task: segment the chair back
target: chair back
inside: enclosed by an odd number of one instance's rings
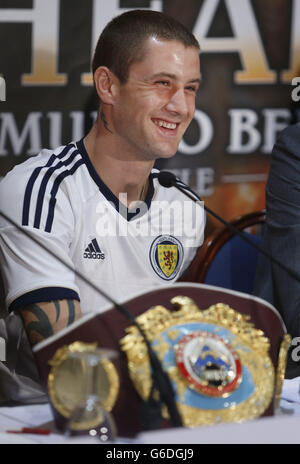
[[[258,251],[239,236],[234,234],[230,229],[223,226],[218,228],[206,238],[194,259],[187,274],[180,280],[200,283],[204,283],[243,292],[250,294],[253,293],[254,282],[258,255]],[[260,230],[265,221],[265,211],[263,210],[247,214],[234,219],[230,223],[245,234],[254,244],[259,245],[261,241]]]

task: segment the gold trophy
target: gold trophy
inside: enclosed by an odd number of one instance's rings
[[[81,434],[86,434],[99,438],[102,442],[113,441],[117,435],[116,427],[110,412],[116,400],[119,388],[119,382],[117,373],[111,361],[119,355],[113,350],[96,348],[96,344],[88,344],[81,342],[75,342],[70,345],[60,348],[50,362],[51,370],[48,379],[48,389],[51,402],[57,411],[66,419],[64,427],[65,434],[69,436]]]

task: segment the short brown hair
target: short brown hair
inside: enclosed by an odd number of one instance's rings
[[[199,43],[191,32],[179,22],[163,13],[150,10],[132,10],[116,17],[107,24],[100,36],[97,43],[92,62],[92,67],[93,75],[98,66],[106,66],[118,77],[121,83],[125,83],[128,78],[130,65],[135,62],[142,61],[144,54],[144,42],[150,37],[168,41],[173,40],[179,41],[187,47],[194,47],[199,50]]]

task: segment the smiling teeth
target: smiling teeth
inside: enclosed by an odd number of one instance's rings
[[[176,123],[170,123],[160,120],[159,121],[155,120],[155,124],[161,127],[167,128],[170,129],[175,129],[176,127]]]

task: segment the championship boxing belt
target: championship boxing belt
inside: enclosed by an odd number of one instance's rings
[[[263,300],[246,294],[208,285],[183,283],[165,286],[136,296],[123,304],[136,318],[162,363],[162,367],[168,374],[175,392],[175,400],[185,427],[246,420],[272,415],[280,397],[290,339],[280,315],[273,306]],[[114,359],[101,360],[99,380],[99,391],[102,403],[112,414],[115,420],[119,436],[132,437],[142,430],[140,415],[141,400],[148,398],[152,383],[151,370],[145,342],[137,329],[111,304],[101,313],[88,314],[53,336],[38,344],[33,349],[42,382],[47,388],[57,427],[63,429],[76,403],[83,380],[70,360],[72,351],[95,348],[115,350],[119,355]],[[168,411],[164,408],[162,412],[166,427],[170,426]]]

